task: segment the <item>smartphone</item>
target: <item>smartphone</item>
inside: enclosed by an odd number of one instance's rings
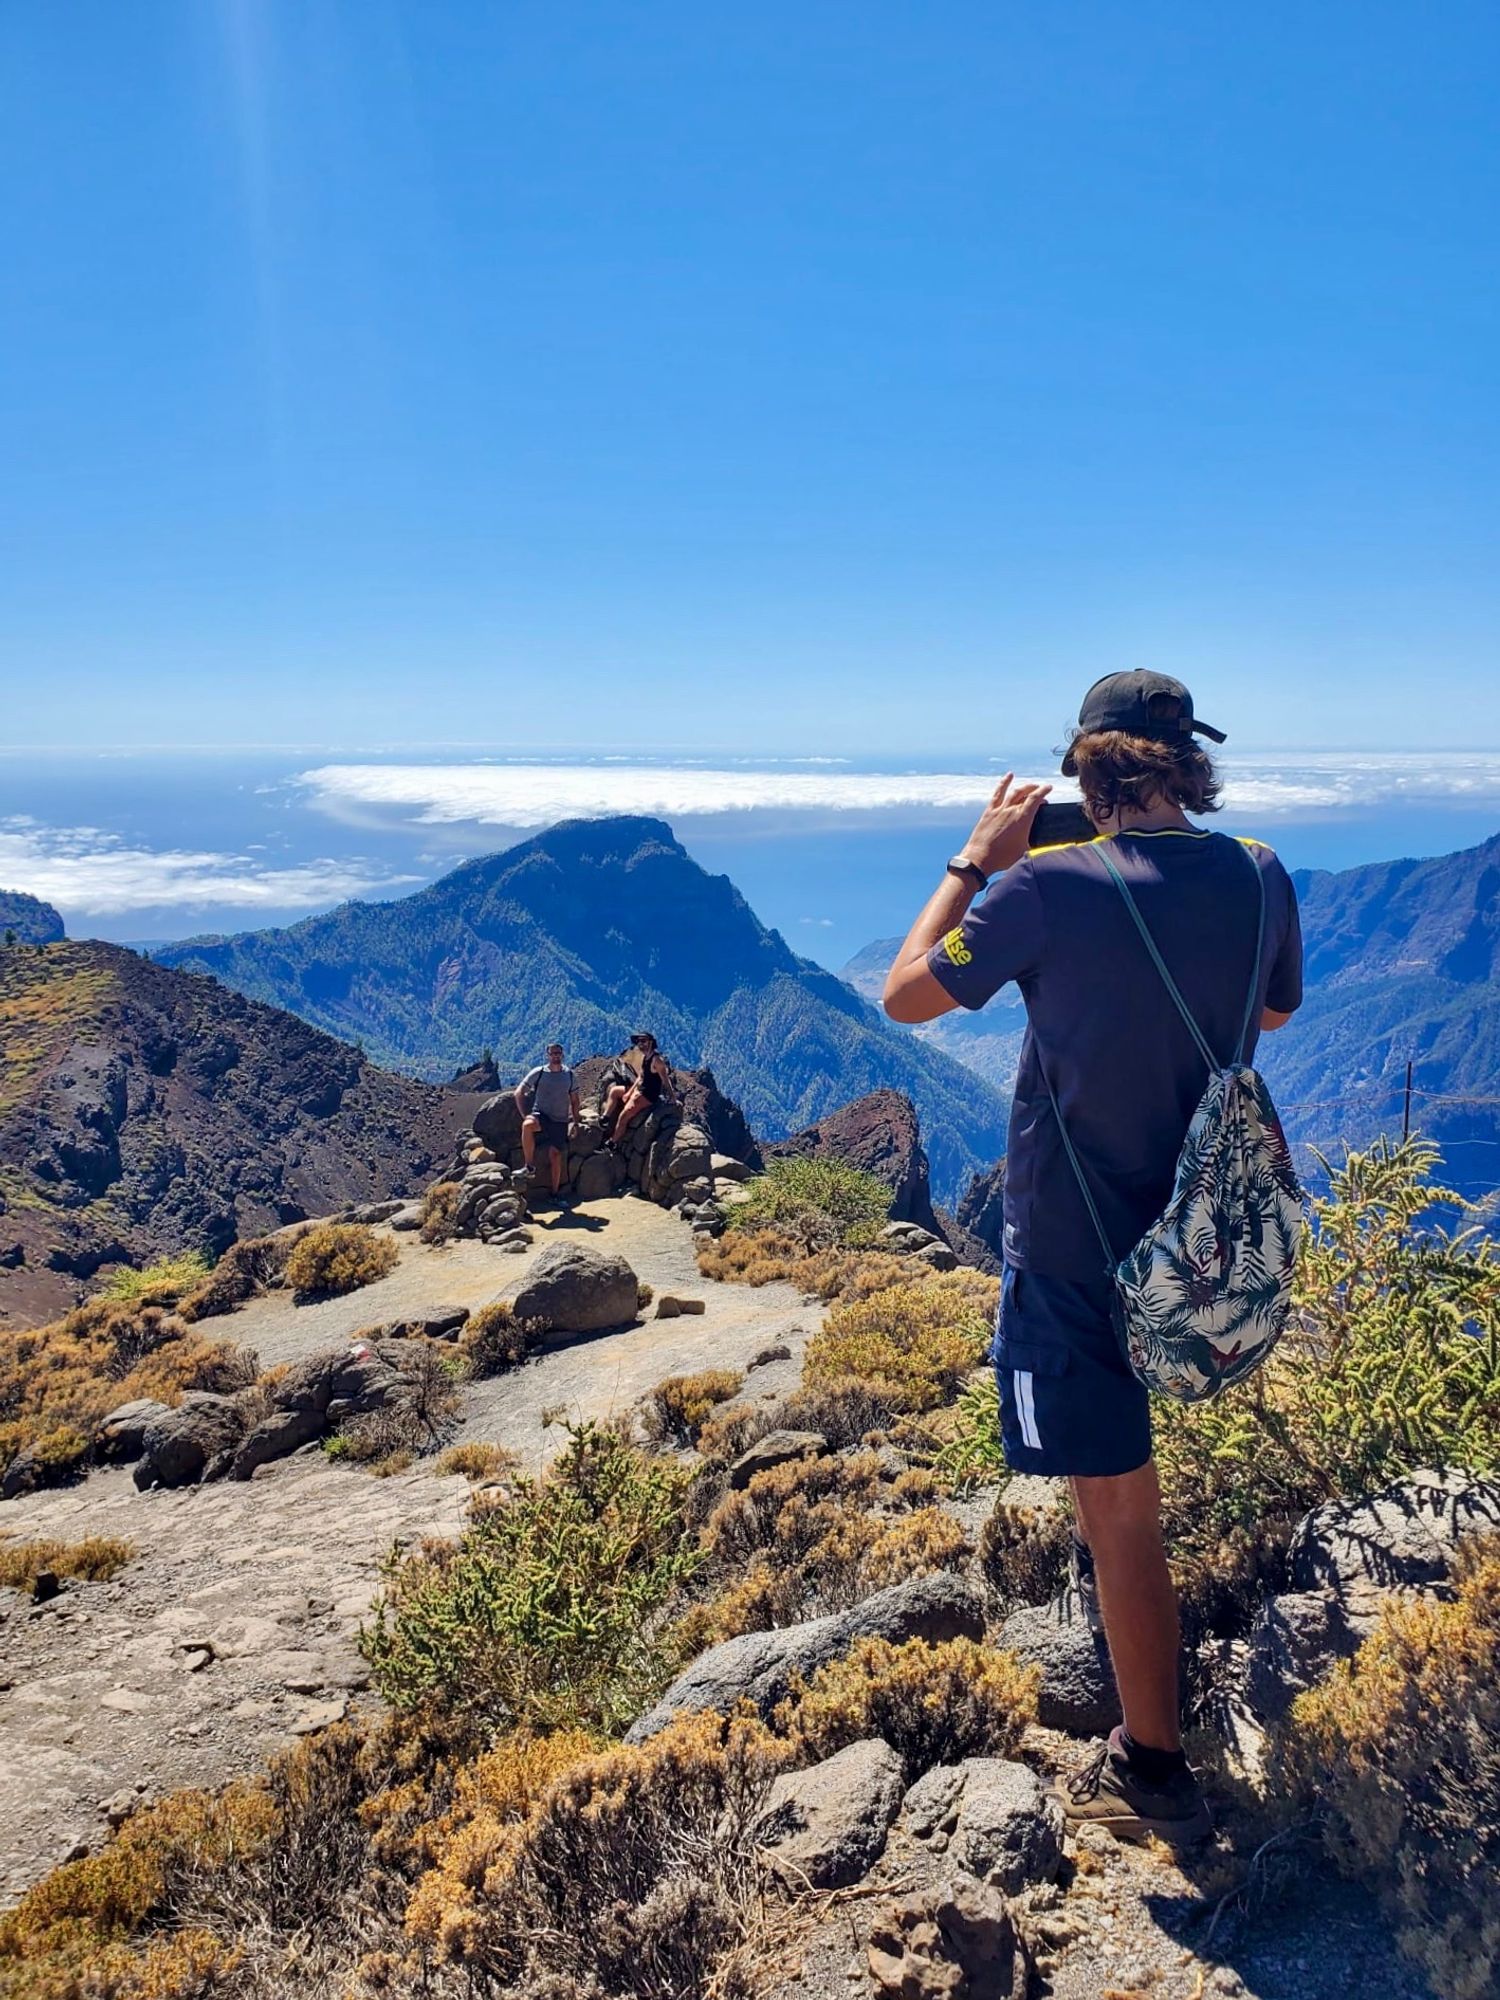
[[[1097,829],[1080,804],[1044,802],[1033,820],[1029,836],[1029,846],[1033,848],[1092,840],[1096,837]]]

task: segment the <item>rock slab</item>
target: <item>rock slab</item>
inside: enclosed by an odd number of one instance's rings
[[[762,1843],[773,1854],[774,1864],[796,1886],[832,1889],[860,1880],[884,1852],[888,1829],[900,1809],[905,1784],[901,1758],[879,1738],[856,1742],[808,1769],[783,1773],[774,1781],[767,1802]]]
[[[1044,1726],[1083,1736],[1106,1734],[1122,1717],[1106,1641],[1093,1633],[1067,1592],[1045,1605],[1013,1612],[1001,1628],[999,1644],[1025,1663],[1041,1667],[1037,1718]]]

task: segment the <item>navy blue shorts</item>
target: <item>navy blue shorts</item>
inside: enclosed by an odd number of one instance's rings
[[[1152,1451],[1148,1394],[1125,1360],[1111,1317],[1112,1285],[1104,1278],[1082,1281],[1052,1277],[1005,1265],[992,1354],[998,1384],[1003,1448],[1007,1462],[1015,1471],[1047,1475],[1112,1476],[1134,1471],[1146,1463]]]

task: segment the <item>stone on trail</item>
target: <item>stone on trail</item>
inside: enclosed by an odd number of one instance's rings
[[[819,1432],[779,1429],[770,1432],[751,1445],[734,1460],[729,1469],[728,1482],[731,1490],[744,1490],[756,1473],[796,1460],[824,1454],[828,1449],[827,1438]]]
[[[1060,1807],[1048,1796],[1035,1772],[1022,1763],[991,1757],[967,1758],[960,1768],[963,1781],[953,1845],[954,1858],[970,1872],[1007,1893],[1016,1894],[1032,1884],[1054,1878],[1061,1862],[1063,1823]]]
[[[517,1319],[541,1321],[554,1331],[576,1333],[625,1325],[638,1317],[639,1286],[636,1274],[623,1257],[579,1243],[552,1242],[540,1252],[510,1303]]]
[[[997,1888],[960,1873],[951,1881],[898,1898],[881,1909],[870,1932],[867,1961],[876,1992],[896,2000],[1019,2000],[1026,1987],[1026,1968],[1017,1951],[1014,1927],[1004,1899]]]
[[[810,1768],[779,1774],[768,1795],[760,1842],[772,1852],[773,1863],[793,1887],[836,1888],[861,1880],[883,1852],[889,1827],[900,1807],[904,1781],[901,1758],[884,1740],[877,1738],[855,1742]]]
[[[850,1610],[770,1631],[746,1633],[709,1648],[689,1665],[652,1709],[636,1720],[626,1735],[629,1743],[645,1742],[668,1724],[676,1712],[727,1711],[743,1696],[752,1699],[764,1717],[788,1694],[794,1675],[808,1679],[830,1661],[842,1658],[859,1639],[872,1635],[899,1644],[917,1638],[936,1645],[961,1636],[977,1640],[984,1635],[983,1601],[974,1586],[951,1573],[941,1572],[909,1579],[871,1595]]]
[[[663,1294],[657,1299],[655,1318],[662,1319],[698,1315],[705,1313],[705,1303],[702,1299],[687,1298],[672,1294]]]
[[[1038,1693],[1038,1719],[1044,1726],[1088,1737],[1107,1733],[1120,1719],[1119,1699],[1105,1640],[1093,1634],[1071,1595],[1065,1592],[1046,1605],[1017,1610],[1004,1621],[998,1641],[1001,1648],[1012,1652],[1024,1663],[1041,1667],[1041,1681]]]

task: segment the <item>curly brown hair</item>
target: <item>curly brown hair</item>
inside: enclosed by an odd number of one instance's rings
[[[1211,757],[1194,740],[1162,741],[1113,730],[1075,734],[1068,747],[1087,810],[1099,822],[1122,808],[1146,811],[1162,804],[1175,805],[1190,815],[1218,811],[1221,782]]]

